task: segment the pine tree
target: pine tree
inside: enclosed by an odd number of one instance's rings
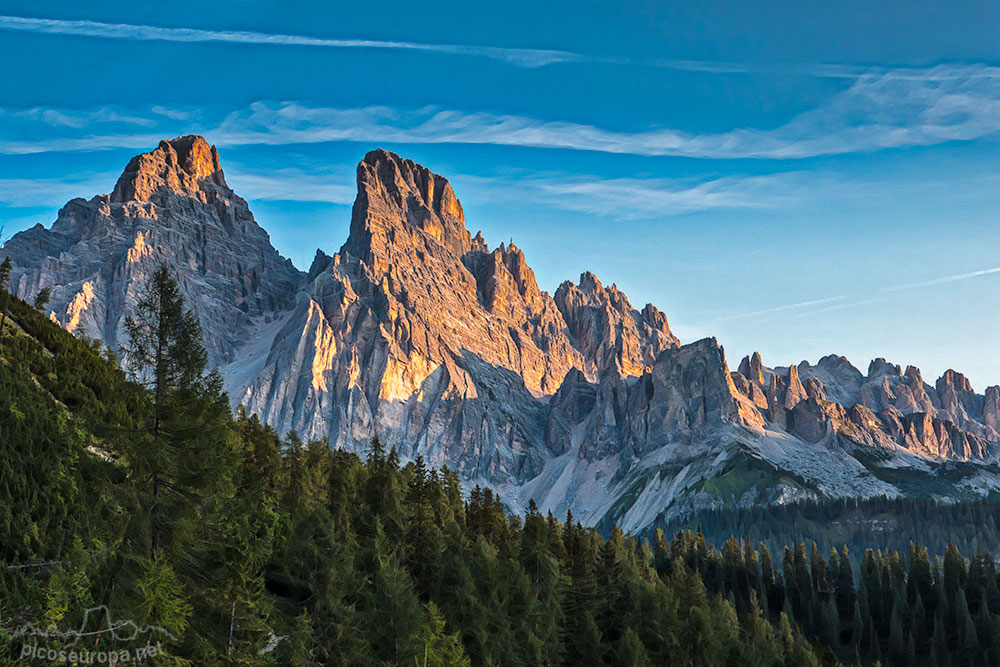
[[[841,623],[846,622],[853,617],[855,602],[855,595],[853,569],[848,550],[846,545],[844,545],[839,557],[838,569],[836,573],[836,592],[837,608]]]
[[[472,664],[466,655],[458,634],[446,634],[445,621],[435,602],[429,602],[425,607],[427,617],[424,627],[417,640],[418,649],[415,661],[417,667],[467,667]]]
[[[191,492],[203,479],[220,473],[219,461],[212,451],[197,447],[191,436],[197,433],[212,439],[214,433],[206,434],[203,429],[211,421],[220,422],[229,408],[223,406],[218,376],[205,377],[207,355],[201,343],[201,329],[193,313],[186,311],[179,287],[165,266],[161,266],[154,275],[143,298],[137,303],[133,315],[126,318],[125,324],[129,342],[124,352],[124,359],[134,378],[149,389],[152,400],[152,412],[145,434],[128,454],[137,479],[150,479],[149,521],[150,525],[149,556],[155,557],[166,541],[173,537],[169,534],[172,510],[179,504],[192,504]]]
[[[819,599],[824,601],[829,597],[830,591],[830,571],[827,562],[819,552],[815,540],[812,544],[811,560],[811,578],[812,588],[815,594]]]
[[[405,526],[406,561],[409,569],[413,574],[418,589],[424,597],[428,597],[436,587],[439,574],[440,561],[444,548],[443,536],[436,522],[426,468],[422,457],[418,457],[413,469],[413,477],[409,483],[405,501],[411,515]]]
[[[807,563],[805,545],[803,541],[796,541],[792,562],[792,578],[785,580],[792,582],[799,602],[798,607],[794,609],[796,621],[807,622],[814,595],[814,588],[810,569]]]
[[[663,528],[657,527],[653,539],[653,546],[654,566],[658,572],[669,574],[670,564],[670,554],[669,547]]]
[[[217,652],[232,653],[239,628],[261,636],[267,629],[260,613],[243,614],[260,598],[262,583],[260,576],[269,547],[256,539],[259,525],[242,523],[235,498],[239,469],[237,438],[218,372],[205,373],[207,355],[201,343],[201,328],[192,312],[185,310],[179,287],[165,267],[159,267],[125,325],[129,340],[124,357],[131,376],[147,390],[151,405],[143,428],[121,439],[130,482],[128,495],[119,500],[132,514],[115,555],[119,562],[137,562],[149,578],[155,575],[156,586],[137,586],[143,597],[137,602],[151,617],[167,613],[158,607],[173,598],[186,599],[183,589],[201,587],[218,593],[190,599],[201,618],[217,618],[227,640],[219,649],[205,649],[204,659]],[[106,596],[119,591],[117,605],[128,605],[128,582],[119,580],[119,569],[129,573],[134,567],[114,567]],[[195,634],[213,631],[210,625],[203,623],[192,628]],[[245,539],[245,548],[234,548],[234,537]],[[254,554],[250,547],[263,546],[264,554]],[[164,592],[176,582],[177,590]],[[212,585],[204,585],[209,572]],[[237,611],[242,620],[238,629]]]
[[[419,600],[414,589],[412,580],[401,563],[382,528],[380,520],[376,519],[374,555],[375,571],[371,582],[365,592],[363,610],[372,648],[380,659],[397,666],[413,664],[414,659],[418,658],[423,647],[419,645],[419,636],[423,614]]]
[[[604,665],[604,645],[603,640],[592,612],[588,610],[584,614],[576,633],[564,640],[567,647],[566,663],[586,667],[596,667]]]
[[[739,600],[741,604],[737,608],[741,611],[745,611],[745,602],[748,602],[748,587],[743,579],[744,567],[741,549],[734,536],[730,535],[723,547],[723,582],[722,593],[732,593],[735,600]]]
[[[294,620],[294,626],[284,646],[280,645],[283,653],[286,657],[287,663],[292,667],[303,667],[313,663],[313,628],[308,614],[303,613]]]
[[[388,539],[395,544],[401,544],[405,534],[408,518],[406,510],[405,493],[400,477],[398,465],[398,455],[393,447],[387,455],[378,437],[372,439],[368,459],[369,474],[364,484],[363,496],[369,511],[368,524],[362,528],[366,534],[373,535],[373,521],[377,518]]]
[[[678,605],[681,624],[680,639],[682,653],[686,651],[691,657],[691,663],[695,665],[709,665],[717,647],[713,644],[714,640],[705,586],[698,574],[686,568],[675,573],[679,589]]]
[[[560,629],[564,622],[561,600],[565,590],[565,579],[561,571],[558,559],[551,551],[552,542],[549,523],[537,511],[527,514],[522,537],[519,561],[527,577],[527,582],[533,594],[533,601],[523,620],[538,644],[530,649],[530,662],[534,664],[559,664],[562,650]]]
[[[574,650],[578,651],[576,657],[583,660],[587,657],[580,646],[579,641],[583,633],[589,632],[588,623],[596,623],[592,613],[594,602],[598,594],[598,587],[595,571],[595,556],[591,535],[583,528],[572,521],[572,514],[568,512],[563,537],[566,561],[565,565],[570,584],[565,596],[563,608],[566,619],[566,631],[564,639],[568,652],[568,659],[573,659]]]
[[[926,548],[911,542],[908,561],[909,565],[909,571],[906,578],[906,586],[907,604],[911,607],[915,605],[918,596],[925,600],[933,599],[933,586],[932,569]]]
[[[12,269],[11,259],[8,255],[0,265],[0,339],[2,339],[7,315],[8,304],[11,298],[9,291],[9,282]]]
[[[932,642],[932,651],[931,656],[934,664],[938,667],[947,667],[950,663],[950,651],[949,651],[943,617],[943,611],[935,615]]]
[[[853,624],[854,632],[853,638],[856,649],[856,656],[859,661],[873,661],[878,652],[878,641],[874,622],[869,605],[870,595],[867,589],[866,578],[863,572],[859,578],[856,596],[857,602],[856,607],[857,613]]]
[[[599,582],[599,597],[595,616],[603,637],[610,643],[616,643],[631,621],[632,610],[630,603],[633,596],[631,585],[636,577],[630,567],[628,554],[625,547],[624,536],[620,528],[613,525],[611,535],[604,542],[601,552],[600,563],[597,571]]]
[[[960,587],[956,593],[956,627],[958,634],[958,642],[956,647],[954,663],[957,667],[970,667],[979,664],[979,657],[980,653],[977,633],[967,605],[964,591]]]
[[[775,571],[770,551],[762,540],[758,544],[761,555],[760,559],[763,595],[761,601],[762,606],[769,619],[775,620],[784,608],[785,596],[785,590],[778,580],[778,575]]]
[[[78,622],[72,626],[78,628],[80,619],[76,618],[80,611],[93,607],[92,584],[87,573],[88,559],[82,540],[78,537],[74,539],[71,552],[65,562],[59,563],[51,573],[45,587],[46,606],[44,614],[46,621],[56,627],[65,627],[70,625],[68,615]]]
[[[902,597],[897,597],[891,613],[889,627],[888,653],[895,664],[905,664],[908,659],[908,651],[907,649],[908,637],[904,630],[903,621],[905,615],[904,604]]]
[[[945,591],[949,600],[954,600],[959,588],[964,588],[968,574],[965,560],[961,555],[953,542],[949,542],[945,553],[943,570]]]
[[[784,655],[789,655],[792,651],[795,644],[795,638],[788,615],[782,611],[779,616],[779,621],[776,631],[778,640],[782,648]]]
[[[183,589],[182,583],[162,552],[158,552],[154,557],[143,562],[143,569],[138,582],[140,597],[138,621],[141,627],[148,625],[157,627],[168,633],[171,639],[182,638],[191,621],[192,607]]]
[[[40,290],[33,301],[33,307],[39,311],[43,311],[48,304],[50,299],[50,288],[46,287]]]
[[[878,654],[880,645],[883,645],[888,636],[888,617],[884,602],[884,597],[882,589],[882,571],[876,560],[873,550],[866,549],[860,568],[860,576],[866,598],[864,605],[867,609],[871,620],[872,635],[871,640],[873,654]],[[859,584],[859,595],[862,587]]]
[[[623,666],[636,667],[652,667],[653,664],[644,645],[639,638],[638,634],[631,628],[627,628],[618,642],[615,658],[615,664]]]

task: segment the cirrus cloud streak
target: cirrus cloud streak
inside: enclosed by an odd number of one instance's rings
[[[147,109],[108,107],[90,110],[40,108],[21,110],[0,109],[0,153],[11,154],[146,147],[167,135],[198,132],[220,146],[345,142],[413,144],[470,144],[568,150],[648,156],[669,156],[702,159],[750,159],[787,160],[992,138],[1000,133],[1000,68],[979,65],[935,67],[919,78],[890,71],[862,76],[818,106],[794,116],[782,125],[769,129],[739,127],[717,133],[695,133],[675,128],[613,130],[592,125],[486,111],[464,111],[434,107],[412,108],[377,106],[350,108],[318,106],[299,102],[256,102],[240,109],[151,107]]]

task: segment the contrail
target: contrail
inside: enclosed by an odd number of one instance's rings
[[[957,274],[927,281],[890,287],[888,290],[892,291],[933,286],[946,283],[972,278],[995,273],[1000,273],[1000,266],[967,273]]]
[[[806,317],[826,312],[861,306],[879,302],[889,301],[889,297],[878,297],[848,302],[830,306],[807,312],[797,314],[796,317]]]
[[[709,323],[712,324],[732,320],[762,315],[825,304],[845,300],[846,296],[832,297],[807,301],[784,305],[767,309],[733,315],[715,319]]]
[[[471,45],[435,44],[412,42],[354,39],[330,39],[298,35],[276,34],[242,31],[222,31],[186,28],[169,28],[145,25],[115,24],[81,20],[44,19],[12,16],[0,16],[0,29],[39,33],[147,41],[202,42],[229,42],[233,43],[336,48],[407,50],[487,57],[523,67],[537,67],[563,62],[597,61],[601,59],[577,53],[555,50],[511,48]]]
[[[869,75],[891,75],[901,78],[940,80],[949,78],[946,72],[916,68],[901,68],[866,65],[834,64],[747,63],[660,58],[645,60],[590,55],[571,51],[550,49],[510,48],[476,45],[436,44],[415,42],[359,39],[333,39],[299,35],[167,27],[81,20],[47,19],[0,15],[0,30],[142,41],[211,42],[332,48],[406,50],[490,58],[520,67],[535,68],[557,63],[597,63],[644,66],[682,71],[724,74],[786,73],[833,79],[856,79]],[[982,77],[997,78],[996,72],[986,72]]]
[[[803,308],[830,303],[834,304],[818,309],[796,314],[796,317],[807,317],[826,312],[871,304],[888,300],[889,296],[872,297],[840,303],[848,297],[842,296],[801,302],[758,311],[720,318],[712,321],[712,324],[725,321],[773,313],[787,310]],[[921,282],[892,286],[883,288],[882,292],[893,292],[934,286],[996,273],[1000,273],[1000,267],[994,267],[966,273],[958,274]]]

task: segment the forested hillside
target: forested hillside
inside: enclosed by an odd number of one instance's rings
[[[972,554],[982,549],[995,556],[1000,552],[1000,500],[991,497],[976,501],[941,502],[920,498],[833,499],[820,502],[804,502],[766,507],[740,507],[701,512],[660,526],[668,535],[683,530],[701,530],[708,543],[721,547],[731,535],[741,536],[755,544],[763,542],[774,552],[799,540],[809,543],[815,541],[824,553],[846,545],[853,554],[862,554],[866,549],[907,552],[911,542],[919,542],[932,554],[944,554],[952,543],[964,554]],[[642,534],[651,538],[655,532],[652,528]]]
[[[894,664],[975,665],[1000,663],[1000,592],[994,562],[982,551],[967,562],[953,546],[938,559],[916,545],[905,552],[817,551],[793,542],[779,554],[762,545],[729,540],[720,550],[709,546],[701,532],[656,533],[638,540],[613,527],[607,534],[531,510],[524,516],[510,516],[492,491],[476,488],[465,494],[453,471],[428,469],[421,459],[404,464],[375,439],[365,457],[330,449],[325,441],[304,442],[293,433],[284,438],[244,411],[231,415],[217,375],[207,372],[198,323],[185,309],[173,279],[161,270],[128,323],[127,377],[114,354],[62,330],[26,303],[1,291],[3,319],[0,341],[0,543],[3,575],[0,591],[0,662],[31,665],[24,646],[104,650],[130,649],[147,640],[163,648],[147,665],[609,665]],[[135,636],[112,630],[129,620],[142,630]]]

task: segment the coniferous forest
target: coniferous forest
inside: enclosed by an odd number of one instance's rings
[[[198,323],[185,308],[178,287],[165,269],[155,275],[128,325],[130,346],[119,355],[84,337],[71,335],[3,288],[0,331],[0,664],[33,664],[24,646],[113,651],[130,642],[156,642],[162,649],[139,662],[160,665],[875,665],[1000,665],[1000,579],[988,546],[996,544],[996,513],[989,503],[952,508],[878,501],[849,507],[852,512],[897,516],[895,542],[864,543],[867,533],[855,531],[832,549],[804,543],[795,530],[846,517],[845,510],[820,507],[775,509],[758,523],[737,514],[704,516],[704,529],[677,526],[633,538],[612,527],[604,533],[532,508],[526,516],[512,516],[488,488],[464,492],[454,471],[432,469],[421,459],[405,463],[374,439],[364,456],[330,449],[327,443],[280,435],[242,410],[232,414],[217,373],[208,371]],[[127,637],[119,629],[124,618],[142,631]],[[952,525],[963,550],[948,542]],[[976,541],[968,528],[984,526]],[[931,550],[915,543],[930,538]]]
[[[816,542],[823,553],[846,546],[852,554],[863,554],[867,549],[908,553],[911,541],[919,542],[931,554],[944,555],[951,544],[968,557],[981,549],[995,554],[1000,543],[1000,503],[995,499],[943,503],[930,499],[909,497],[890,499],[881,497],[865,499],[833,499],[820,502],[804,502],[766,507],[744,507],[701,512],[680,520],[660,524],[660,529],[670,535],[682,530],[701,530],[709,543],[721,547],[730,536],[741,536],[755,544],[762,542],[774,553],[800,539],[808,544]],[[648,538],[654,537],[655,529],[642,534]]]

